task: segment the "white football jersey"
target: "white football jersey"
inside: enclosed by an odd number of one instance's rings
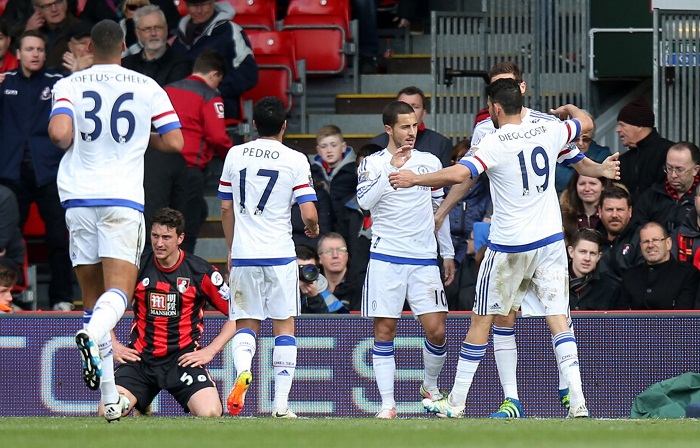
[[[72,117],[74,130],[74,141],[60,162],[57,180],[60,198],[65,207],[80,206],[126,206],[143,212],[144,196],[143,184],[144,170],[144,154],[148,145],[152,124],[161,135],[182,126],[165,91],[152,78],[114,64],[100,64],[75,73],[57,82],[53,92],[53,107],[51,115],[66,114]]]
[[[231,148],[226,157],[219,185],[219,198],[223,200],[232,200],[235,219],[231,255],[233,266],[266,266],[287,264],[297,258],[292,238],[291,209],[294,202],[301,203],[318,200],[311,179],[310,168],[307,157],[275,140],[260,138]]]
[[[395,190],[389,183],[388,174],[397,170],[390,163],[393,154],[385,149],[365,158],[359,167],[358,174],[357,196],[360,207],[371,212],[372,224],[372,240],[371,249],[372,257],[391,262],[407,264],[434,264],[437,259],[437,245],[434,231],[435,227],[434,213],[444,197],[443,188],[433,189],[421,186]],[[442,168],[439,158],[431,154],[413,149],[410,158],[401,169],[421,174],[438,171]],[[438,233],[441,254],[443,258],[454,258],[454,251],[450,236],[449,220],[445,220]]]
[[[490,116],[475,125],[471,141],[472,141],[472,145],[477,144],[484,136],[494,132],[496,130]],[[525,107],[524,108],[526,111],[525,115],[522,119],[522,124],[537,123],[544,121],[560,121],[556,116],[548,114]]]
[[[567,143],[574,141],[580,133],[580,124],[577,119],[563,122],[553,120],[519,125],[507,124],[494,132],[483,137],[459,163],[469,167],[473,178],[486,171],[490,179],[490,190],[494,211],[490,229],[489,248],[504,252],[521,252],[537,248],[563,238],[561,214],[555,186],[555,163],[576,163],[584,157],[575,146],[569,147]]]

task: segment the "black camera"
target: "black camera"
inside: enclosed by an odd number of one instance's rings
[[[299,265],[299,279],[306,283],[312,283],[318,279],[320,271],[316,265],[311,264],[309,265]]]

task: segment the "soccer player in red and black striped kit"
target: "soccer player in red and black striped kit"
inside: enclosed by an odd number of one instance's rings
[[[206,303],[210,303],[222,313],[228,315],[229,288],[220,272],[206,260],[178,248],[184,238],[184,218],[180,212],[169,208],[162,208],[154,214],[150,233],[153,253],[142,260],[133,301],[134,320],[128,348],[114,343],[115,360],[124,362],[115,373],[118,391],[129,399],[131,405],[124,415],[128,414],[134,407],[144,414],[151,402],[162,389],[167,390],[187,412],[199,417],[218,417],[222,415],[222,404],[216,386],[204,366],[222,349],[235,333],[235,321],[227,320],[214,340],[206,347],[201,346],[200,339],[204,329],[203,314]]]

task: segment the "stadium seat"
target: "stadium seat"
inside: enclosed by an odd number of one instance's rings
[[[85,7],[87,2],[87,0],[78,0],[78,4],[76,12],[77,16],[78,16],[81,14]]]
[[[7,4],[9,0],[0,0],[0,16],[3,14]]]
[[[353,33],[351,28],[349,0],[290,0],[286,16],[282,25],[282,30],[288,30],[294,33],[297,58],[306,60],[306,71],[308,75],[330,75],[343,73],[348,65],[348,56],[353,55],[357,63],[357,33]]]
[[[188,15],[188,13],[185,0],[174,0],[175,3],[178,11],[181,17],[187,15]]]
[[[236,12],[233,21],[239,25],[247,31],[253,29],[271,31],[276,30],[276,16],[277,12],[276,5],[276,0],[224,0],[231,4]]]
[[[266,96],[276,96],[282,100],[288,113],[292,110],[295,96],[301,96],[302,117],[305,117],[305,103],[304,99],[305,83],[305,74],[304,61],[297,61],[294,42],[295,35],[287,31],[260,31],[250,30],[248,34],[259,70],[259,80],[255,88],[243,94],[244,99],[249,99],[254,102]]]
[[[46,232],[45,224],[40,215],[36,203],[32,203],[29,210],[29,214],[25,223],[23,230],[23,235],[26,237],[43,237]]]

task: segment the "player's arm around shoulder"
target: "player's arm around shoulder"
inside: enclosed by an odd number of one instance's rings
[[[362,209],[369,210],[377,204],[383,197],[389,185],[389,180],[388,173],[394,169],[388,167],[389,163],[384,161],[381,155],[385,153],[381,151],[364,158],[358,169],[358,180],[356,190],[358,203]]]

